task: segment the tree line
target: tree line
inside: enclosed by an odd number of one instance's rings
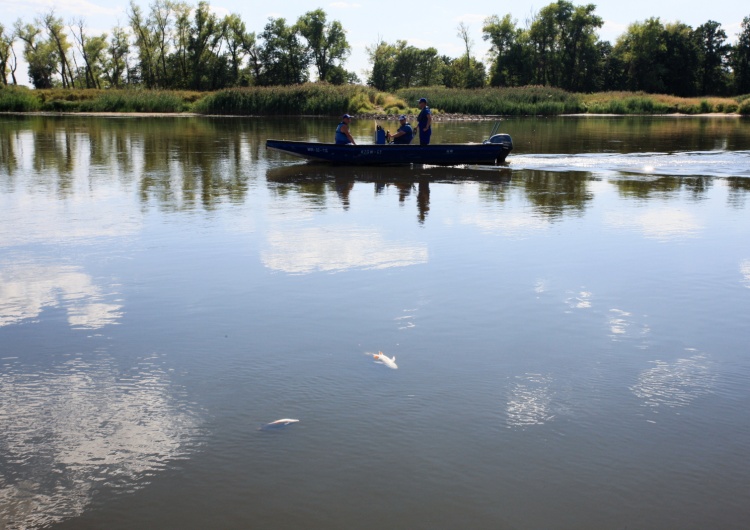
[[[28,66],[28,76],[35,88],[127,88],[211,90],[245,86],[295,85],[309,81],[312,71],[317,80],[337,85],[360,83],[358,76],[344,68],[351,49],[340,21],[330,21],[322,9],[307,12],[292,23],[283,18],[269,18],[262,32],[250,32],[237,13],[219,18],[204,0],[193,6],[181,0],[155,0],[145,11],[132,1],[127,11],[127,25],[114,27],[109,34],[91,35],[83,18],[66,23],[52,11],[26,23],[19,19],[9,29],[0,24],[0,83],[17,85],[18,45]],[[521,25],[509,15],[487,17],[482,28],[482,38],[491,45],[486,65],[474,56],[468,25],[462,23],[455,29],[466,53],[457,58],[442,55],[433,47],[422,49],[399,40],[392,44],[382,40],[367,48],[370,67],[365,83],[383,92],[422,86],[443,86],[451,88],[510,87],[544,84],[575,92],[626,90],[683,96],[750,94],[750,16],[744,18],[735,44],[731,44],[720,23],[710,20],[696,28],[679,22],[663,24],[658,17],[633,23],[613,44],[600,40],[597,33],[604,23],[593,4],[577,6],[566,0],[560,0],[542,8]]]
[[[145,11],[131,0],[127,13],[128,26],[115,26],[109,34],[90,35],[83,18],[66,24],[51,11],[28,24],[19,19],[9,30],[0,24],[0,79],[3,84],[17,84],[18,57],[14,45],[21,44],[23,57],[27,62],[29,79],[35,88],[121,88],[135,86],[150,89],[185,89],[202,91],[249,85],[269,86],[298,84],[309,81],[311,68],[315,70],[317,79],[334,84],[358,82],[355,74],[344,69],[343,63],[351,51],[341,22],[329,20],[322,9],[307,12],[291,25],[283,18],[270,18],[261,33],[250,32],[237,13],[221,18],[211,11],[208,3],[202,0],[194,7],[183,1],[157,0]]]

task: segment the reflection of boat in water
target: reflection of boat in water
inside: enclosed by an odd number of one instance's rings
[[[352,166],[341,166],[322,164],[309,163],[275,167],[267,170],[266,177],[269,182],[287,183],[339,180],[346,180],[366,182],[412,182],[425,180],[434,182],[443,181],[469,181],[500,183],[509,183],[511,178],[511,171],[509,167],[453,167],[431,166],[397,167]]]

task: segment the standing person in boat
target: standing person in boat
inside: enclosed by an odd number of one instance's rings
[[[432,118],[430,108],[428,107],[426,98],[419,98],[418,104],[420,112],[417,118],[419,134],[420,145],[427,145],[430,143]]]
[[[411,125],[406,122],[406,115],[400,115],[399,118],[400,127],[395,134],[390,134],[390,131],[387,136],[396,144],[410,144],[413,138],[414,134]]]
[[[337,127],[335,133],[335,143],[338,145],[345,145],[349,144],[356,145],[356,143],[353,138],[351,134],[349,129],[349,125],[351,121],[352,116],[348,114],[343,114],[341,123]]]

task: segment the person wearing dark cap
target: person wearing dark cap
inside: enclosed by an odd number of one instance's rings
[[[389,138],[396,144],[410,144],[413,138],[413,130],[410,124],[407,123],[406,120],[407,119],[405,115],[400,115],[399,118],[400,127],[395,134],[388,133],[387,136]]]
[[[349,129],[349,125],[351,121],[352,116],[348,114],[343,114],[341,123],[337,126],[335,134],[335,143],[338,145],[356,144],[351,134]]]
[[[427,145],[430,143],[432,118],[430,108],[428,107],[426,98],[419,98],[418,105],[421,111],[417,117],[420,145]]]

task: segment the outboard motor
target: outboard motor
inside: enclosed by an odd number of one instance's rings
[[[500,134],[496,134],[492,135],[489,139],[484,141],[483,143],[502,144],[510,151],[513,149],[513,145],[511,137],[509,134],[502,133]]]

